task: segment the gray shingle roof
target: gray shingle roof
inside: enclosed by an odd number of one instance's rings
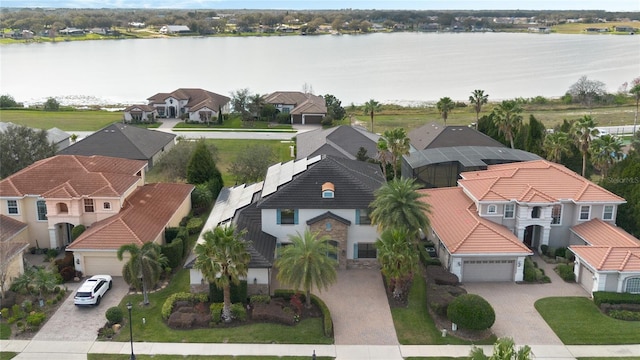
[[[355,159],[361,147],[365,148],[369,157],[373,158],[377,152],[377,141],[381,136],[370,132],[362,128],[344,125],[326,129],[319,129],[302,133],[297,136],[297,159],[323,154],[339,156],[350,159]]]
[[[409,132],[408,135],[412,145],[419,150],[446,147],[451,147],[463,145],[472,146],[506,147],[504,145],[488,136],[468,126],[446,126],[433,122],[420,127]]]

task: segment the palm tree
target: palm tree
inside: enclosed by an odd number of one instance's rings
[[[593,140],[589,149],[594,165],[601,170],[603,178],[606,178],[608,174],[608,170],[613,166],[615,162],[621,159],[623,154],[621,149],[622,145],[621,141],[613,135],[607,134]]]
[[[411,245],[411,241],[407,241],[409,237],[409,233],[407,229],[390,229],[383,231],[380,237],[375,244],[377,252],[377,257],[381,266],[381,272],[385,276],[395,298],[400,299],[404,298],[406,287],[405,285],[410,282],[412,275],[416,270],[418,265],[418,253]]]
[[[390,155],[390,161],[393,167],[394,178],[397,178],[397,170],[399,159],[404,155],[409,154],[410,140],[407,136],[406,131],[402,128],[394,128],[394,129],[385,131],[383,135],[380,140],[386,144],[386,148]]]
[[[130,257],[123,267],[123,277],[126,283],[138,289],[142,288],[144,298],[143,303],[149,305],[148,289],[154,286],[159,280],[164,267],[168,262],[166,256],[161,253],[161,249],[158,244],[151,242],[147,242],[140,247],[134,243],[123,245],[118,249],[117,256],[118,260],[123,261],[123,253],[129,253]]]
[[[587,156],[593,138],[597,136],[598,132],[596,128],[596,124],[591,116],[586,115],[574,122],[572,131],[573,133],[574,139],[582,155],[582,176],[584,177],[586,173],[586,164]]]
[[[640,103],[640,78],[636,78],[633,82],[635,84],[629,91],[630,93],[634,95],[636,102],[636,107],[634,120],[633,135],[634,136],[636,136],[636,128],[638,120],[638,114]]]
[[[232,321],[231,308],[231,284],[240,284],[240,278],[246,277],[248,270],[248,265],[251,257],[246,248],[246,243],[242,238],[246,231],[238,232],[234,225],[227,226],[218,226],[212,230],[207,231],[202,235],[203,241],[197,243],[195,249],[196,259],[194,264],[194,268],[200,270],[207,280],[223,290],[223,308],[221,317],[223,321],[228,322]]]
[[[427,214],[430,210],[429,204],[420,200],[425,194],[418,193],[419,185],[415,183],[414,179],[408,178],[398,178],[387,182],[376,191],[374,201],[369,205],[372,209],[371,220],[373,224],[377,224],[379,229],[390,229],[394,228],[407,229],[410,237],[415,238],[420,230],[426,229],[429,225],[429,221]]]
[[[289,236],[291,243],[290,245],[280,248],[281,250],[275,264],[278,268],[277,279],[283,283],[293,286],[296,291],[302,288],[305,292],[306,304],[307,308],[311,306],[311,290],[314,286],[319,289],[328,289],[329,285],[333,284],[337,278],[336,266],[338,265],[336,260],[329,256],[337,254],[337,248],[330,244],[328,236],[322,236],[312,233],[307,229],[302,235],[299,233]]]
[[[436,105],[438,110],[440,113],[444,121],[444,125],[446,126],[448,116],[449,112],[453,110],[455,106],[455,103],[448,97],[443,97],[438,101]]]
[[[493,354],[489,357],[486,356],[481,348],[474,346],[470,353],[470,358],[473,360],[528,360],[532,359],[531,349],[527,344],[516,350],[515,342],[510,337],[498,338],[494,345]]]
[[[555,132],[546,135],[543,144],[543,148],[546,153],[546,158],[551,161],[559,163],[563,154],[568,154],[570,147],[569,138],[567,134],[563,132]]]
[[[494,121],[500,132],[502,132],[510,143],[511,148],[514,149],[514,139],[515,131],[520,128],[522,121],[522,116],[520,115],[523,111],[519,104],[514,100],[504,100],[493,110],[494,117]]]
[[[383,137],[379,137],[377,144],[377,149],[378,151],[376,155],[376,160],[380,162],[385,180],[387,179],[387,166],[390,161],[390,153],[387,141]]]
[[[469,96],[469,100],[470,104],[474,106],[474,109],[476,113],[476,130],[479,119],[479,114],[481,111],[483,105],[488,103],[488,94],[484,94],[484,90],[479,90],[479,89],[473,91],[471,96]]]
[[[371,132],[374,132],[374,113],[380,112],[381,110],[381,104],[376,101],[372,99],[369,100],[369,101],[364,104],[364,113],[365,115],[369,115],[371,120]]]

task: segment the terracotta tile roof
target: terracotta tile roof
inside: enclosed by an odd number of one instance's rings
[[[264,97],[265,103],[273,104],[294,105],[294,108],[289,112],[292,114],[326,114],[327,111],[325,99],[321,96],[299,92],[295,92],[277,91]]]
[[[7,242],[0,242],[0,268],[4,267],[16,256],[20,255],[29,247],[29,243]]]
[[[0,215],[0,242],[4,242],[9,240],[18,234],[26,228],[27,228],[28,224],[22,222],[14,219],[12,217],[4,215]]]
[[[563,166],[544,160],[531,161],[489,166],[487,170],[461,173],[462,180],[458,183],[467,190],[469,194],[479,201],[505,199],[526,202],[533,202],[550,203],[557,202],[561,199],[570,199],[576,202],[594,202],[625,203],[624,199],[612,193],[584,178]]]
[[[591,220],[572,227],[571,230],[590,245],[595,246],[622,247],[640,247],[640,241],[621,228],[605,222],[597,218]]]
[[[428,195],[420,200],[431,205],[431,211],[429,215],[431,226],[448,249],[451,254],[502,254],[506,253],[528,255],[533,254],[513,233],[503,226],[478,216],[474,202],[465,194],[461,187],[445,188],[419,190],[420,193]]]
[[[171,218],[185,199],[189,197],[194,185],[186,184],[162,183],[148,184],[138,188],[126,201],[124,207],[118,214],[95,223],[68,247],[69,250],[117,250],[121,245],[133,243],[140,245],[153,240],[164,230]]]
[[[575,246],[569,246],[573,252],[597,270],[602,271],[636,272],[640,271],[640,247],[633,247],[629,248],[619,247],[595,246],[583,245]]]
[[[96,156],[58,155],[37,162],[26,168],[0,181],[0,196],[7,197],[21,197],[27,195],[40,195],[46,198],[88,196],[120,196],[141,178],[135,175],[145,168],[147,161],[132,160],[110,157]]]

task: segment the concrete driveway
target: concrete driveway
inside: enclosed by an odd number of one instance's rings
[[[76,283],[67,283],[70,294],[64,301],[55,313],[43,326],[34,337],[33,340],[76,341],[92,341],[96,339],[98,329],[103,326],[107,321],[105,316],[106,310],[113,306],[117,306],[123,298],[128,292],[129,288],[122,277],[113,277],[113,288],[108,291],[102,299],[100,305],[88,307],[78,307],[74,305],[74,299],[75,291],[79,288],[83,281]]]
[[[496,336],[501,337],[507,336],[513,338],[516,344],[529,345],[563,345],[560,340],[536,310],[534,304],[538,299],[559,296],[588,296],[587,292],[578,284],[564,282],[553,270],[555,264],[546,264],[540,257],[533,258],[553,282],[546,284],[485,283],[468,283],[463,286],[469,293],[478,294],[487,300],[493,307],[496,313],[496,320],[492,328]]]

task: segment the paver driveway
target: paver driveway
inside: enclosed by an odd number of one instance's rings
[[[496,313],[496,320],[492,328],[496,336],[501,337],[507,336],[513,338],[516,344],[537,345],[562,345],[561,341],[536,310],[534,304],[538,299],[556,296],[588,296],[587,292],[578,284],[564,282],[553,270],[554,264],[546,264],[540,257],[533,258],[551,279],[553,283],[543,284],[519,284],[502,282],[498,283],[468,283],[463,286],[469,293],[478,294],[487,300],[493,307]]]
[[[74,305],[74,298],[75,292],[83,282],[66,284],[70,294],[54,314],[38,332],[34,337],[34,340],[79,341],[94,341],[97,337],[97,330],[105,324],[107,320],[105,316],[106,310],[113,306],[117,306],[128,291],[129,287],[124,281],[122,277],[113,277],[113,286],[105,295],[102,299],[100,305],[87,307],[78,307]]]
[[[327,290],[320,292],[314,291],[326,304],[330,309],[334,326],[334,337],[336,345],[398,345],[398,342],[380,270],[351,269],[349,270],[339,270],[337,276],[337,282]]]

